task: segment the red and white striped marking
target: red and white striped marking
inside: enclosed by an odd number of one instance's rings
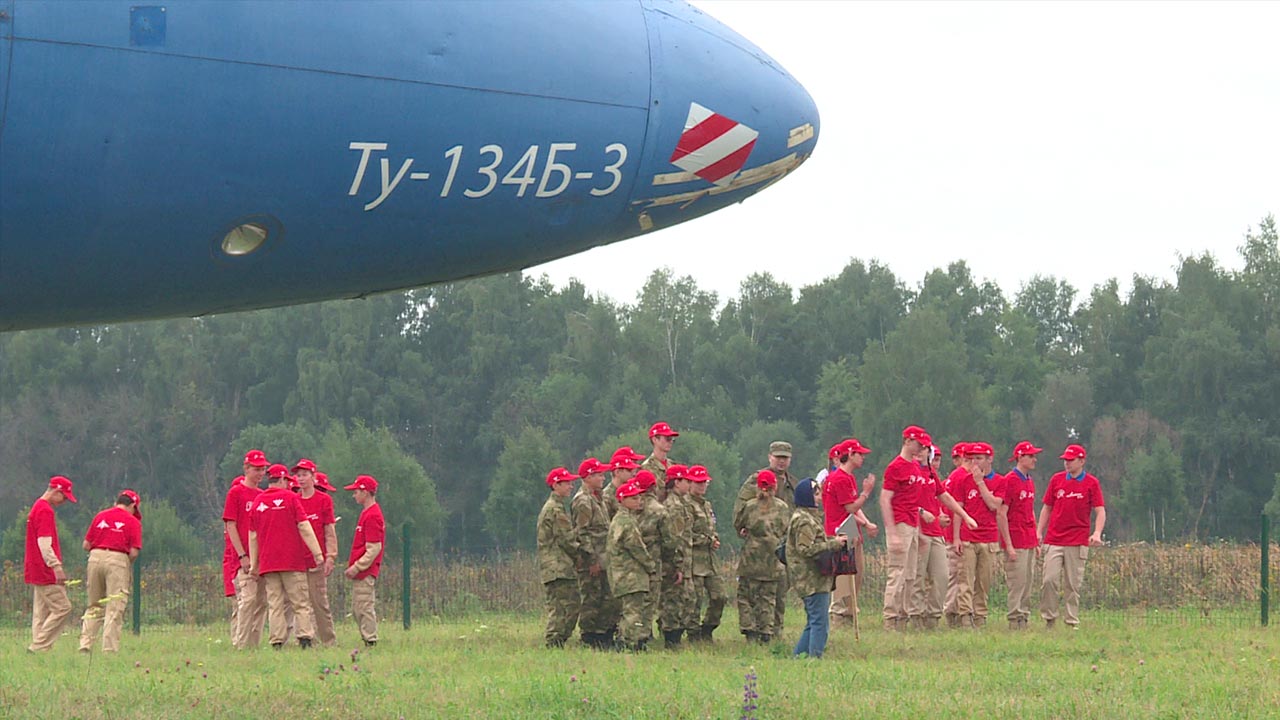
[[[669,161],[684,170],[718,186],[728,186],[740,172],[752,150],[759,135],[757,131],[717,113],[697,103],[691,103],[684,130]]]

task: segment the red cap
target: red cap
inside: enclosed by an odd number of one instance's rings
[[[314,473],[317,469],[315,463],[308,459],[302,458],[297,461],[292,468],[292,471],[296,473],[298,470],[303,469],[309,470]]]
[[[843,455],[848,454],[849,450],[848,440],[842,440],[842,441],[832,446],[829,450],[828,455],[829,459],[834,459]]]
[[[591,474],[601,474],[609,471],[614,468],[610,465],[600,462],[597,458],[591,457],[583,461],[578,468],[578,477],[585,477]]]
[[[315,472],[315,483],[317,488],[329,492],[333,492],[337,489],[329,483],[327,474],[320,472]]]
[[[245,463],[255,467],[264,467],[269,464],[265,454],[262,450],[252,449],[245,454],[244,459]]]
[[[706,467],[699,465],[693,465],[688,468],[687,478],[694,483],[706,483],[711,480],[709,473]]]
[[[994,456],[994,450],[990,444],[983,442],[973,442],[966,445],[966,455],[985,456]]]
[[[853,453],[862,454],[869,454],[872,450],[865,446],[856,438],[851,438],[846,441],[849,445],[849,451]]]
[[[1072,444],[1067,446],[1060,458],[1066,460],[1085,459],[1087,456],[1087,452],[1083,446],[1076,444]]]
[[[757,473],[756,481],[758,488],[773,487],[777,487],[777,481],[776,476],[772,471],[765,469],[767,470],[762,470]]]
[[[952,458],[965,456],[968,444],[963,442],[953,445],[951,452],[951,456]]]
[[[60,475],[52,476],[49,482],[49,488],[60,490],[69,502],[76,503],[77,501],[72,491],[73,485],[72,481],[65,477]]]
[[[681,464],[673,464],[665,469],[665,479],[668,481],[673,481],[677,479],[688,479],[688,467]]]
[[[651,439],[657,436],[679,437],[679,433],[673,430],[669,424],[665,422],[659,422],[652,425],[649,431],[649,438]]]
[[[643,491],[648,490],[656,485],[656,479],[652,472],[645,470],[640,470],[632,481]]]
[[[924,444],[931,444],[927,431],[918,426],[912,425],[905,428],[902,433],[903,440],[909,439],[918,441]]]
[[[1012,456],[1009,461],[1016,462],[1021,456],[1028,455],[1034,455],[1040,453],[1043,449],[1028,441],[1022,441],[1015,446],[1012,452]]]
[[[282,464],[277,463],[270,465],[267,470],[267,476],[272,479],[287,478],[289,473],[288,468]]]
[[[300,485],[298,481],[294,476],[290,475],[288,478],[288,485],[289,489],[296,492],[300,490]]]
[[[353,483],[344,487],[344,490],[364,490],[371,493],[376,493],[378,486],[377,480],[371,476],[367,475],[358,475]]]
[[[611,463],[617,465],[618,462],[624,458],[634,463],[642,462],[645,458],[644,455],[636,452],[629,446],[621,446],[613,454],[611,458]]]
[[[927,448],[928,447],[933,445],[933,441],[930,434],[926,432],[919,440],[920,443]]]
[[[142,517],[140,510],[140,495],[131,489],[123,489],[120,494],[128,497],[133,504],[133,513],[137,519],[141,519]]]
[[[571,482],[580,478],[572,473],[564,467],[556,467],[547,474],[546,479],[546,484],[550,487],[554,487],[555,484],[563,482]]]
[[[619,486],[615,492],[616,497],[619,501],[624,498],[637,496],[643,493],[645,490],[633,481]]]

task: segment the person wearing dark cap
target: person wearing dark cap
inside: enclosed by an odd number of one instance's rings
[[[650,471],[658,482],[655,492],[657,500],[661,502],[665,500],[666,494],[664,480],[666,473],[666,469],[674,462],[669,457],[669,453],[673,446],[675,439],[679,434],[667,422],[658,422],[653,424],[649,430],[648,434],[652,449],[651,453],[641,464],[641,468]]]
[[[309,596],[315,622],[315,638],[321,645],[330,646],[336,644],[336,636],[328,593],[327,581],[336,565],[338,547],[333,499],[326,493],[320,491],[320,474],[311,460],[302,457],[293,467],[298,486],[298,497],[320,545],[324,559],[321,565],[308,571],[306,576]]]
[[[834,578],[822,575],[817,564],[817,556],[824,551],[836,551],[848,544],[848,536],[841,534],[828,538],[823,527],[822,512],[818,509],[812,480],[806,479],[799,483],[793,497],[795,508],[792,512],[786,533],[786,570],[790,586],[802,600],[806,614],[806,623],[792,654],[798,657],[822,658],[829,633],[829,609]]]
[[[384,556],[386,532],[384,516],[377,500],[378,481],[370,475],[358,475],[352,484],[344,486],[345,490],[351,491],[354,499],[362,508],[354,533],[347,567],[343,574],[353,581],[352,601],[353,615],[365,646],[372,647],[378,641],[376,610],[376,582]]]
[[[674,548],[670,569],[664,567],[662,582],[659,625],[664,637],[664,646],[670,650],[679,646],[683,633],[695,623],[693,617],[697,611],[697,597],[692,585],[693,511],[689,495],[690,484],[687,466],[672,463],[666,469],[666,482],[667,494],[663,506],[667,514],[668,527]]]
[[[652,633],[652,617],[648,615],[648,595],[653,584],[651,579],[659,573],[658,560],[644,542],[637,521],[643,512],[642,488],[635,481],[619,486],[615,493],[620,509],[611,522],[606,551],[610,587],[619,604],[618,645],[623,650],[644,651]],[[639,475],[646,475],[652,480],[652,474],[643,470]]]
[[[582,462],[577,471],[583,483],[570,502],[570,514],[580,553],[576,561],[576,571],[581,603],[578,623],[582,644],[598,649],[612,648],[618,614],[616,603],[609,588],[605,549],[608,537],[610,519],[601,495],[605,472],[612,468],[593,457]]]
[[[691,484],[690,500],[693,511],[693,542],[692,555],[693,589],[697,595],[694,619],[687,631],[691,641],[713,642],[713,633],[720,623],[727,598],[718,571],[716,552],[720,545],[716,527],[716,517],[712,505],[706,498],[708,486],[712,479],[704,465],[689,466],[688,474]],[[701,620],[696,618],[701,608]]]
[[[739,559],[737,600],[741,633],[750,641],[769,643],[777,633],[776,623],[777,581],[785,571],[776,554],[776,548],[784,540],[790,517],[790,507],[775,497],[777,482],[774,473],[768,470],[760,470],[757,474],[757,497],[744,505],[734,518],[734,527],[744,539],[744,545]]]
[[[572,635],[578,620],[581,604],[576,566],[582,550],[564,505],[572,490],[572,482],[579,477],[561,466],[548,472],[546,482],[551,492],[538,516],[536,533],[540,580],[544,587],[546,615],[545,641],[548,648],[561,648]]]
[[[30,653],[49,650],[57,639],[71,611],[71,606],[65,586],[67,578],[63,565],[54,509],[65,502],[76,503],[72,481],[61,475],[51,477],[46,490],[33,504],[26,522],[26,538],[24,560],[24,581],[33,588],[32,642],[27,648]]]
[[[1064,470],[1051,478],[1044,494],[1037,528],[1041,543],[1045,546],[1041,606],[1041,615],[1049,629],[1053,628],[1058,615],[1060,589],[1065,603],[1065,623],[1073,629],[1079,627],[1079,593],[1090,548],[1103,546],[1102,536],[1106,521],[1105,501],[1098,479],[1085,471],[1086,451],[1080,444],[1068,445],[1060,457],[1064,462]],[[1090,515],[1093,519],[1093,531],[1090,535]]]
[[[612,455],[609,463],[612,470],[610,484],[604,488],[602,494],[610,519],[617,513],[619,506],[616,497],[616,490],[632,480],[641,467],[638,463],[646,458],[628,446],[624,446],[617,449]]]
[[[103,652],[118,652],[124,620],[124,612],[131,584],[131,564],[139,554],[142,544],[140,497],[132,489],[125,489],[120,493],[112,507],[98,513],[89,524],[82,546],[89,553],[86,581],[88,601],[82,620],[80,652],[90,652],[95,639],[101,631]]]
[[[232,645],[238,649],[259,646],[267,614],[267,601],[258,576],[250,573],[249,537],[251,513],[269,464],[262,450],[252,449],[246,453],[242,466],[243,473],[231,487],[226,496],[222,518],[225,530],[225,568],[235,567],[234,584],[236,607],[232,616]]]
[[[782,441],[775,441],[770,444],[767,467],[762,469],[767,469],[773,473],[777,480],[776,499],[788,505],[788,513],[792,506],[795,488],[800,480],[788,471],[792,462],[793,450],[790,442]],[[777,633],[782,632],[787,592],[787,576],[782,572],[776,586],[778,594],[776,604],[775,628]],[[756,473],[752,473],[743,482],[734,505],[733,513],[736,517],[742,506],[757,496]]]
[[[1005,478],[1001,494],[1002,505],[999,511],[1008,530],[1012,548],[1006,548],[1005,567],[1008,592],[1008,620],[1010,629],[1022,630],[1027,628],[1029,619],[1032,570],[1039,546],[1034,509],[1036,489],[1032,475],[1037,463],[1037,455],[1043,450],[1028,441],[1022,441],[1015,446],[1011,459],[1015,466]]]

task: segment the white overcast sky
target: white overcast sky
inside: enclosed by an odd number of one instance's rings
[[[838,272],[851,257],[881,260],[913,288],[928,270],[965,258],[977,277],[995,279],[1011,298],[1023,280],[1038,272],[1069,280],[1083,300],[1093,286],[1115,276],[1127,290],[1133,273],[1171,279],[1179,257],[1209,251],[1226,267],[1236,268],[1244,233],[1268,213],[1280,214],[1280,10],[1278,2],[888,2],[699,0],[696,4],[770,54],[804,84],[820,108],[821,131],[813,156],[793,174],[743,203],[683,225],[532,268],[560,285],[575,276],[591,290],[631,304],[650,271],[665,264],[727,300],[750,273],[766,270],[796,289]],[[618,267],[636,268],[635,274],[620,276]]]

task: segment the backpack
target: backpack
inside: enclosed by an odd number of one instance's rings
[[[853,550],[846,544],[839,549],[823,551],[816,558],[820,574],[824,576],[853,575],[857,573],[856,561]]]

